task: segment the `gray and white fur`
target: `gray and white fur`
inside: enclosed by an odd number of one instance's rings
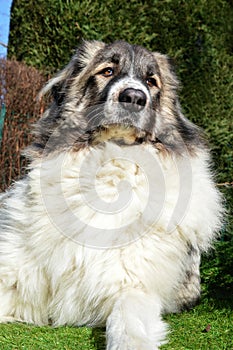
[[[13,185],[1,198],[0,217],[0,322],[20,321],[40,325],[106,326],[107,350],[155,350],[165,341],[167,330],[162,314],[168,312],[177,312],[194,305],[200,296],[200,254],[210,248],[221,226],[223,211],[221,197],[215,187],[209,164],[209,152],[200,129],[186,119],[182,113],[178,98],[179,83],[168,57],[122,41],[111,44],[95,41],[82,43],[68,65],[44,87],[42,94],[50,93],[54,101],[36,125],[34,142],[25,151],[30,163],[27,176]]]

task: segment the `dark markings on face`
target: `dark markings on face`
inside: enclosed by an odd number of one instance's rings
[[[97,84],[95,76],[90,76],[87,81],[83,90],[84,91],[83,94],[84,96],[88,94],[88,97],[90,101],[95,101],[96,97],[97,97],[98,87],[97,89]]]
[[[62,104],[64,100],[65,96],[65,92],[62,91],[62,86],[59,84],[57,84],[52,87],[52,91],[51,92],[53,97],[56,102],[56,103],[59,108]]]
[[[107,83],[103,89],[104,90],[96,91],[96,94],[98,91],[98,101],[101,103],[103,103],[107,101],[108,95],[111,88],[115,84],[125,77],[126,77],[126,74],[119,74],[114,77]],[[93,105],[93,101],[91,102],[90,100],[90,105]],[[92,87],[88,86],[88,90],[92,89],[90,88]],[[96,79],[94,76],[93,78],[96,80]]]

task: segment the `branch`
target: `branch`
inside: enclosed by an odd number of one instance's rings
[[[2,42],[0,42],[0,45],[6,48],[8,48],[8,45],[7,45]]]
[[[220,187],[221,186],[225,186],[225,187],[229,186],[233,186],[233,181],[231,182],[227,182],[215,184]]]

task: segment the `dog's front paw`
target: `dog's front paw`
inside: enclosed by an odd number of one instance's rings
[[[155,350],[159,349],[159,346],[164,343],[167,328],[166,324],[162,321],[160,316],[161,306],[160,301],[156,296],[152,296],[137,290],[135,290],[124,294],[117,300],[107,321],[107,350]]]

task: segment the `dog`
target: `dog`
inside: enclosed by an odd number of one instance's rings
[[[52,98],[51,104],[35,127],[34,142],[24,151],[30,162],[26,177],[18,181],[5,193],[1,195],[0,224],[0,322],[12,322],[17,321],[40,325],[106,326],[106,349],[111,350],[156,350],[166,341],[168,328],[162,317],[163,313],[179,312],[195,305],[200,296],[200,255],[211,247],[220,229],[223,213],[221,196],[215,187],[210,165],[209,151],[201,130],[183,116],[178,97],[179,83],[170,59],[165,55],[122,41],[107,44],[97,41],[84,41],[77,50],[68,65],[43,87],[42,94],[50,94]]]

